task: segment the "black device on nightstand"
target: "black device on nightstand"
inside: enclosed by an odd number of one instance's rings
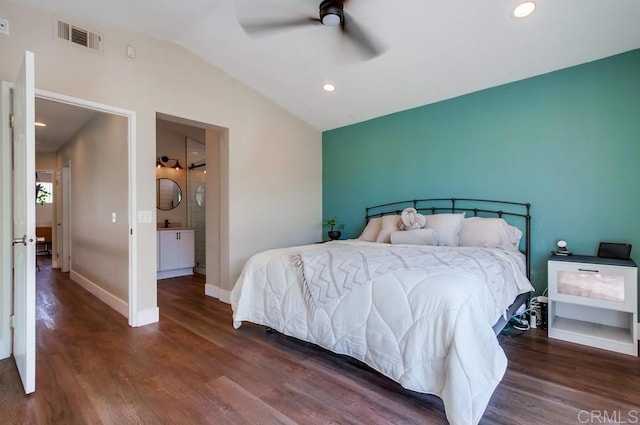
[[[610,258],[614,259],[627,260],[630,258],[630,253],[633,245],[626,243],[622,243],[600,242],[598,250],[597,256],[601,258]]]

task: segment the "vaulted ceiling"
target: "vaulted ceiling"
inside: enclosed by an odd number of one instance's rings
[[[145,34],[181,45],[267,97],[320,130],[327,130],[602,58],[640,47],[640,0],[536,0],[537,8],[531,16],[519,20],[511,15],[518,0],[393,0],[351,0],[345,3],[345,10],[364,32],[374,38],[384,53],[372,59],[362,56],[357,44],[344,37],[339,28],[310,24],[281,31],[249,36],[239,23],[318,17],[319,0],[49,0],[18,0],[20,4],[48,11],[75,24],[106,26]],[[321,90],[324,82],[332,82],[337,88],[332,94]]]

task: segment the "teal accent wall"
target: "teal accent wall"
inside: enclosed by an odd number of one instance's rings
[[[640,59],[640,49],[601,60],[405,111],[323,133],[323,217],[337,216],[345,225],[342,238],[356,238],[363,228],[365,207],[388,202],[419,198],[446,197],[496,199],[532,203],[532,282],[539,291],[546,287],[546,260],[560,238],[567,240],[569,249],[576,254],[595,255],[599,241],[628,242],[633,243],[632,257],[640,264]]]

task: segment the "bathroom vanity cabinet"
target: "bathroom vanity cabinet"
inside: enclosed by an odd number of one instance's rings
[[[157,274],[157,279],[162,279],[188,275],[192,275],[195,264],[194,243],[195,239],[194,230],[187,228],[168,228],[157,230],[157,247],[158,245],[157,260],[158,267]]]

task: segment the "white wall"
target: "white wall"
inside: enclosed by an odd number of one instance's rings
[[[128,299],[128,271],[129,249],[128,200],[127,119],[117,115],[100,113],[75,135],[59,152],[59,169],[66,163],[71,163],[70,206],[71,275],[75,280],[79,277],[85,282],[89,282],[126,303]],[[117,218],[115,224],[112,219],[114,212]]]
[[[53,205],[55,204],[49,203],[41,204],[36,202],[36,227],[53,227]]]
[[[52,38],[52,15],[24,8],[12,3],[0,2],[2,17],[10,21],[11,36],[0,36],[0,79],[13,81],[25,50],[35,52],[36,88],[136,111],[136,158],[137,210],[155,211],[155,129],[157,112],[211,124],[228,129],[222,149],[228,149],[228,177],[221,188],[228,200],[226,210],[220,213],[222,222],[228,225],[221,229],[221,269],[224,275],[217,284],[223,291],[231,289],[244,263],[252,254],[265,249],[316,241],[321,235],[321,133],[191,53],[173,44],[85,23],[79,23],[104,36],[104,52],[98,55]],[[148,253],[156,253],[156,223],[138,225],[137,251],[138,311],[156,308],[156,256]],[[132,60],[125,56],[127,44],[136,47],[137,58]]]

